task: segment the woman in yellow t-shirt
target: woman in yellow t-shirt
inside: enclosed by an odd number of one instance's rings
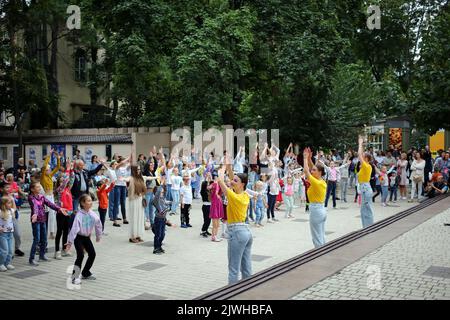
[[[358,191],[361,195],[361,206],[360,211],[362,224],[363,228],[364,228],[374,223],[374,220],[372,206],[372,198],[373,192],[372,188],[370,184],[370,180],[372,171],[372,167],[370,163],[372,159],[370,154],[364,152],[363,144],[364,140],[363,137],[359,136],[358,143],[359,143],[358,154],[359,160],[361,164],[360,169],[358,173],[358,182],[359,184]]]
[[[252,273],[251,256],[251,250],[253,238],[249,228],[245,222],[247,214],[247,210],[250,200],[250,196],[246,192],[246,185],[248,181],[247,175],[242,173],[233,174],[231,161],[227,156],[226,163],[226,170],[231,181],[231,189],[227,187],[224,181],[225,175],[225,166],[218,170],[218,184],[228,200],[227,210],[228,234],[228,269],[229,273],[228,277],[229,285],[239,281],[239,272],[242,272],[242,279],[250,277]]]
[[[304,172],[310,184],[307,193],[309,202],[310,220],[310,227],[313,243],[316,248],[325,244],[325,224],[327,212],[324,205],[326,193],[327,185],[325,181],[321,177],[325,175],[325,168],[319,163],[314,165],[311,158],[312,154],[310,149],[306,148],[303,153],[304,159]]]

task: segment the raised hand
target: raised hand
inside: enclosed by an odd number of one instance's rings
[[[310,155],[310,152],[309,148],[305,148],[303,152],[303,157],[306,159],[308,159]]]
[[[218,171],[218,177],[222,180],[224,180],[225,174],[225,167],[221,167]]]
[[[360,135],[358,137],[358,144],[361,145],[364,143],[364,137]]]

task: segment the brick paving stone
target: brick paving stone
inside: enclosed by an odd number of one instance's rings
[[[145,231],[143,244],[133,244],[128,242],[128,225],[124,225],[120,228],[114,228],[109,220],[105,225],[105,230],[108,234],[98,243],[94,243],[97,255],[92,271],[96,274],[98,280],[90,282],[83,281],[80,290],[69,290],[65,284],[70,275],[76,257],[66,257],[59,261],[52,259],[50,263],[41,263],[37,268],[30,268],[27,262],[32,238],[31,227],[29,223],[29,209],[22,209],[19,221],[22,232],[22,250],[26,253],[26,257],[15,257],[13,262],[17,269],[0,274],[0,284],[9,294],[4,295],[6,300],[16,297],[23,299],[37,299],[41,294],[50,299],[86,299],[91,296],[95,299],[128,299],[144,293],[161,296],[171,299],[191,299],[227,284],[227,242],[214,243],[199,236],[202,220],[201,201],[194,200],[191,216],[193,228],[185,229],[168,227],[163,245],[167,253],[161,256],[153,255],[153,232]],[[296,219],[303,223],[288,223],[294,220],[282,220],[275,224],[265,224],[264,228],[250,227],[254,237],[252,253],[271,257],[252,264],[254,273],[296,256],[313,248],[308,222],[310,217],[304,213],[304,208],[298,208],[293,211]],[[347,203],[341,213],[335,214],[329,210],[325,231],[334,233],[327,236],[328,241],[362,228],[360,219],[352,219],[359,211],[359,207],[353,203]],[[390,207],[384,208],[378,203],[374,204],[376,222],[413,206],[405,202],[400,202],[401,208]],[[349,295],[339,290],[355,281],[359,277],[352,277],[347,281],[336,281],[334,286],[328,286],[329,294],[337,292],[344,297]],[[31,269],[39,271],[39,275],[21,279],[11,276]],[[439,261],[428,261],[422,272],[431,265],[444,266],[447,255],[441,255]],[[138,270],[135,266],[157,264],[165,266],[149,271]],[[364,265],[358,265],[351,273],[356,273],[366,276]],[[49,258],[53,258],[54,241],[49,239]],[[168,218],[179,225],[180,214]],[[393,255],[388,259],[382,259],[378,264],[387,263],[397,257]],[[285,212],[281,211],[275,214],[281,218]],[[440,291],[436,290],[435,295],[444,296]],[[442,288],[448,288],[450,283],[446,282]],[[403,255],[402,259],[406,261],[411,258]],[[427,248],[428,243],[418,248]],[[94,202],[94,208],[99,207]],[[365,286],[365,280],[361,283]]]
[[[448,231],[443,227],[443,223],[450,220],[450,208],[376,250],[332,276],[325,279],[311,286],[308,291],[320,295],[322,288],[330,287],[337,296],[349,296],[354,298],[363,299],[375,297],[382,299],[435,299],[450,300],[450,243],[448,239]],[[368,292],[367,283],[368,276],[365,271],[369,265],[378,265],[381,270],[381,284],[383,289],[381,292],[373,291]],[[304,291],[298,294],[308,299],[309,294]],[[295,295],[292,299],[296,299]]]

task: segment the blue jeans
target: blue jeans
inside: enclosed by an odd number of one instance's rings
[[[179,206],[180,200],[180,191],[178,190],[171,190],[171,196],[172,200],[171,209],[172,212],[176,213],[177,210]]]
[[[110,219],[114,219],[114,206],[115,196],[114,187],[109,194],[108,212],[108,215]]]
[[[346,202],[347,191],[348,185],[348,178],[341,178],[340,184],[341,194],[341,201],[345,201]]]
[[[285,195],[284,199],[286,204],[286,212],[285,216],[287,217],[292,214],[292,212],[294,204],[294,196],[292,195]]]
[[[153,226],[154,240],[154,249],[159,249],[162,247],[162,243],[164,239],[165,235],[165,226],[166,220],[162,218],[156,217],[155,218]]]
[[[352,188],[353,188],[354,183],[356,183],[356,173],[352,171],[349,174],[349,187]]]
[[[21,235],[19,223],[18,218],[18,211],[16,211],[16,219],[13,220],[14,230],[13,234],[15,247],[16,250],[20,249],[21,243]]]
[[[249,203],[247,214],[247,221],[249,217],[252,220],[254,220],[254,215],[253,213],[255,205],[254,203],[254,199],[251,199]]]
[[[327,207],[330,195],[332,195],[333,204],[333,208],[336,207],[336,181],[328,181],[327,186],[325,203],[325,207]]]
[[[370,183],[361,183],[359,189],[361,193],[361,207],[360,211],[362,224],[363,228],[364,228],[373,224],[374,222],[373,212],[372,207],[372,198],[373,192]]]
[[[326,213],[326,209],[323,204],[319,203],[309,203],[310,219],[310,229],[313,243],[315,248],[319,247],[325,244],[325,229]]]
[[[387,202],[387,198],[389,194],[388,186],[383,186],[381,187],[382,191],[382,203],[386,203]]]
[[[145,215],[146,219],[150,221],[152,225],[154,224],[155,216],[154,211],[154,207],[152,202],[154,197],[154,193],[152,192],[148,192],[145,196],[145,198],[147,202],[147,206],[145,209]]]
[[[228,269],[229,273],[228,278],[229,284],[235,283],[239,281],[239,272],[241,272],[243,279],[250,277],[252,273],[251,256],[251,250],[253,238],[249,228],[247,225],[238,225],[230,224],[228,227]]]
[[[34,258],[36,253],[36,247],[39,243],[40,249],[40,257],[44,257],[45,255],[45,251],[47,247],[47,232],[46,223],[44,222],[35,222],[37,223],[32,223],[33,241],[32,246],[30,252],[30,257],[29,261],[31,262]]]
[[[1,233],[0,234],[0,265],[8,266],[11,262],[13,255],[13,232],[3,232]]]
[[[255,223],[260,224],[262,222],[263,216],[263,211],[264,207],[260,206],[256,206],[255,211]]]
[[[399,187],[395,186],[392,186],[390,192],[390,200],[391,202],[394,195],[394,201],[397,201],[397,188]]]
[[[126,220],[126,205],[125,207],[126,199],[126,186],[115,186],[113,190],[114,194],[114,200],[113,219],[117,220],[118,215],[119,211],[119,206],[120,206],[123,220]]]
[[[167,187],[166,198],[167,201],[173,201],[172,195],[172,191],[171,193],[172,189],[171,184],[167,184],[166,187]]]
[[[75,214],[78,211],[79,207],[79,198],[75,198],[75,196],[72,201],[73,205],[73,210]]]

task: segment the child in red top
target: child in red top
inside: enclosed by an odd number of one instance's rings
[[[283,186],[284,188],[284,183],[283,179],[280,178],[279,180],[280,190],[278,196],[277,194],[275,209],[278,210],[279,210],[279,208],[283,202],[282,191]]]
[[[108,202],[108,195],[110,191],[114,188],[114,182],[112,182],[108,187],[107,183],[109,182],[108,179],[103,179],[97,183],[97,198],[98,196],[99,206],[98,211],[100,215],[100,219],[102,224],[102,230],[104,231],[104,227],[105,219],[109,203]],[[106,234],[103,232],[104,236]]]
[[[69,231],[70,216],[73,212],[73,204],[71,190],[73,184],[75,179],[74,171],[72,170],[70,160],[67,163],[67,169],[64,174],[57,181],[55,192],[55,203],[62,208],[67,209],[67,215],[65,215],[60,212],[56,213],[57,230],[55,238],[55,254],[54,259],[60,260],[64,257],[71,257],[70,251],[66,250],[66,245],[68,237]],[[60,243],[61,237],[62,235],[63,251],[61,254],[60,247]]]

